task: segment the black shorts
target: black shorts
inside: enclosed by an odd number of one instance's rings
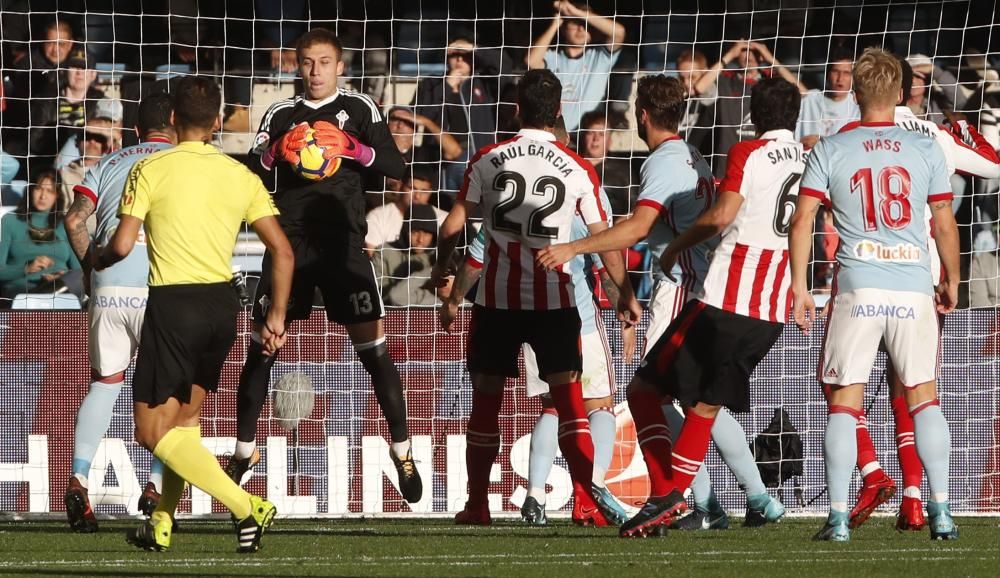
[[[644,358],[636,375],[687,406],[699,402],[715,405],[723,405],[735,412],[749,411],[749,378],[756,366],[770,350],[782,332],[783,324],[752,318],[718,309],[695,300],[688,302]]]
[[[315,291],[318,287],[322,296],[328,320],[346,325],[378,320],[384,315],[384,308],[373,265],[361,246],[352,242],[320,241],[312,240],[306,237],[290,237],[295,256],[295,267],[289,305],[286,317],[287,321],[306,319],[311,313]],[[253,320],[258,323],[264,323],[271,296],[271,256],[266,252],[263,259],[261,278],[257,287],[252,310]]]
[[[150,286],[133,383],[133,400],[155,406],[173,397],[185,403],[191,401],[191,384],[197,384],[209,391],[216,391],[223,365],[237,335],[237,318],[240,307],[236,293],[229,283]]]
[[[549,374],[572,371],[582,372],[582,358],[580,337],[581,321],[576,307],[550,310],[509,310],[490,308],[474,305],[471,317],[468,338],[467,364],[470,373],[501,376],[515,378],[519,376],[517,361],[523,343],[528,343],[535,352],[540,376],[544,379]]]

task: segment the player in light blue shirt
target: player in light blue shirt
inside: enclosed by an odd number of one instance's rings
[[[137,347],[146,304],[149,263],[145,250],[134,251],[123,261],[94,274],[89,287],[89,355],[94,380],[78,411],[75,433],[72,472],[65,495],[67,514],[71,528],[78,532],[97,532],[98,526],[88,496],[88,478],[96,451],[110,423],[116,401],[124,382],[124,375]],[[140,102],[138,130],[142,143],[107,155],[88,171],[82,183],[74,187],[75,199],[65,218],[67,234],[74,251],[87,271],[90,262],[91,238],[87,228],[87,220],[93,213],[97,222],[93,243],[99,248],[109,241],[118,225],[117,211],[130,170],[137,161],[149,155],[172,146],[177,139],[170,122],[171,104],[169,95],[160,93],[148,96]],[[148,482],[139,499],[138,510],[149,516],[159,501],[163,480],[163,465],[153,457]],[[124,487],[130,480],[119,480]]]
[[[933,138],[894,125],[895,106],[902,92],[902,70],[898,59],[882,50],[869,48],[855,64],[853,83],[862,118],[857,127],[823,139],[813,150],[806,164],[789,239],[794,318],[802,330],[808,332],[815,317],[815,307],[808,288],[807,273],[815,216],[822,201],[830,205],[840,240],[837,256],[838,265],[818,376],[827,393],[829,413],[824,443],[824,458],[831,506],[827,521],[814,538],[842,542],[850,539],[848,497],[851,475],[857,459],[856,432],[864,391],[880,342],[884,340],[894,371],[905,388],[904,399],[914,422],[915,446],[926,471],[932,497],[927,505],[931,539],[958,539],[949,504],[950,433],[936,396],[936,374],[938,362],[938,315],[955,309],[959,276],[958,233],[951,207],[952,195],[945,155]],[[935,244],[945,272],[937,287],[931,277],[925,210],[931,204]]]
[[[600,106],[607,98],[607,91],[611,72],[620,55],[620,49],[626,37],[625,27],[621,23],[565,1],[557,3],[557,12],[550,25],[536,40],[529,49],[526,59],[527,66],[531,69],[544,67],[556,74],[563,86],[562,100],[562,116],[569,132],[577,131],[583,114]],[[607,37],[607,46],[593,46],[592,29]],[[559,36],[557,48],[550,49],[558,31]]]

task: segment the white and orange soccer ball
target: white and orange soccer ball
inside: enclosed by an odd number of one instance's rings
[[[313,128],[306,131],[306,146],[299,153],[299,162],[293,166],[294,172],[306,180],[317,181],[328,178],[336,173],[340,168],[342,159],[338,157],[328,159],[324,158],[325,148],[321,146],[315,141]]]

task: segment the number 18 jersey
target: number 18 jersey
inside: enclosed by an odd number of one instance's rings
[[[551,245],[570,241],[574,217],[578,211],[586,225],[608,220],[600,201],[600,183],[593,166],[556,140],[552,134],[541,130],[523,129],[514,138],[481,149],[470,162],[458,199],[479,204],[482,209],[486,239],[483,277],[478,289],[476,303],[489,308],[520,310],[543,310],[575,307],[574,289],[568,262],[555,271],[547,271],[536,265],[535,259],[539,250]]]
[[[802,179],[800,194],[812,196],[829,203],[832,208],[835,227],[840,237],[837,259],[839,265],[835,285],[838,291],[846,292],[864,288],[872,288],[933,294],[925,216],[927,203],[952,199],[948,168],[944,154],[934,139],[886,123],[861,123],[856,128],[822,139],[810,154]]]

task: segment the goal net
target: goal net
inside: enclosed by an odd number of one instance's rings
[[[569,27],[579,26],[597,55],[570,78],[576,100],[564,107],[574,147],[597,164],[617,218],[632,211],[647,150],[635,127],[634,100],[637,79],[650,74],[692,74],[691,86],[720,59],[728,65],[690,100],[683,135],[699,147],[721,177],[728,139],[747,138],[749,88],[758,74],[787,76],[813,91],[833,95],[832,65],[876,45],[908,58],[918,78],[908,103],[918,114],[941,124],[966,120],[997,148],[1000,107],[1000,32],[996,2],[863,2],[859,0],[677,3],[594,1],[590,17],[569,13],[555,25],[549,3],[489,2],[352,3],[267,2],[223,3],[171,2],[171,13],[141,13],[139,2],[114,3],[117,11],[89,7],[56,11],[53,3],[3,2],[1,17],[3,89],[0,112],[3,211],[0,271],[4,310],[0,315],[0,516],[60,512],[72,460],[75,415],[90,382],[86,305],[80,306],[82,280],[59,227],[50,251],[27,249],[26,218],[39,173],[55,165],[66,204],[93,156],[133,142],[137,100],[187,74],[212,75],[224,87],[224,125],[216,144],[243,161],[268,105],[298,92],[294,39],[313,26],[329,27],[344,43],[342,86],[374,97],[409,162],[409,175],[400,183],[374,178],[365,185],[369,209],[391,206],[407,193],[416,199],[430,187],[429,202],[445,211],[452,204],[464,164],[476,147],[516,131],[514,94],[532,47],[548,36],[553,56],[576,55]],[[366,374],[341,326],[327,322],[318,305],[308,320],[295,323],[272,373],[272,384],[293,371],[308,375],[316,392],[313,410],[292,432],[281,428],[269,399],[257,429],[262,458],[245,487],[274,501],[281,515],[449,514],[462,509],[467,496],[464,434],[472,397],[465,361],[467,309],[451,334],[440,330],[434,296],[417,291],[429,272],[412,268],[409,276],[380,266],[392,243],[374,245],[371,257],[382,275],[389,349],[405,385],[413,452],[426,489],[420,503],[406,504],[398,493],[385,424]],[[943,325],[939,393],[952,434],[951,491],[953,511],[972,514],[1000,511],[1000,279],[997,248],[1000,180],[958,175],[952,179],[962,243],[962,305]],[[815,377],[823,328],[806,336],[790,325],[752,377],[752,411],[737,416],[752,441],[782,408],[803,442],[802,471],[770,489],[793,512],[820,513],[827,507],[822,452],[827,407]],[[135,514],[151,456],[134,442],[129,370],[110,428],[91,465],[90,497],[99,515]],[[515,515],[526,495],[530,432],[540,412],[539,400],[526,397],[523,377],[508,384],[501,416],[502,447],[491,477],[490,510]],[[625,505],[636,506],[647,496],[646,472],[623,393],[640,359],[624,359],[613,311],[604,309],[615,369],[617,438],[607,486]],[[251,325],[246,312],[216,393],[203,409],[202,439],[222,460],[234,450],[236,390]],[[879,355],[866,394],[869,428],[886,472],[899,480],[884,358]],[[716,493],[728,510],[744,509],[745,495],[712,449],[707,462]],[[831,239],[822,220],[817,223],[812,282],[818,296],[828,292]],[[264,247],[248,230],[240,235],[233,261],[255,286]],[[629,253],[630,276],[644,302],[649,297],[654,259],[642,243]],[[571,508],[571,483],[561,455],[548,481],[548,511]],[[222,506],[195,489],[186,491],[179,511],[196,515],[224,512]],[[824,135],[853,117],[836,112],[796,136]],[[40,254],[49,257],[45,279],[25,265]],[[742,40],[756,64],[729,50]],[[454,72],[464,64],[471,77]]]

